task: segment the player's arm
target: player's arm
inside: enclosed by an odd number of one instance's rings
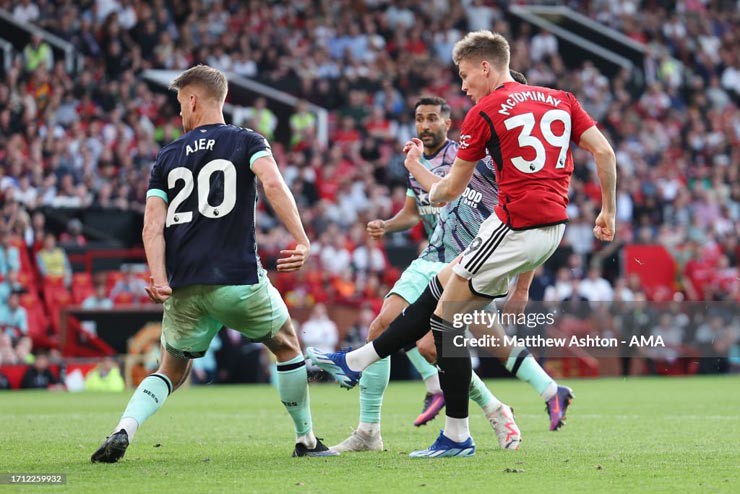
[[[400,210],[391,218],[387,220],[378,219],[368,222],[366,230],[371,237],[377,239],[381,238],[384,234],[389,233],[408,230],[413,227],[419,222],[421,218],[418,212],[415,197],[407,195],[404,207]]]
[[[441,177],[434,174],[431,171],[421,164],[420,160],[423,152],[423,142],[417,138],[413,138],[405,144],[403,151],[406,155],[404,164],[407,169],[428,193],[433,184],[441,180]]]
[[[442,204],[457,199],[466,189],[473,175],[479,160],[486,156],[486,143],[490,138],[491,132],[489,124],[481,115],[476,104],[467,114],[461,128],[459,148],[454,163],[445,177],[431,186],[429,193],[429,199],[432,204]]]
[[[512,292],[506,301],[503,310],[504,313],[519,314],[523,312],[529,299],[529,290],[535,274],[534,270],[522,273],[520,273],[517,278],[517,282]]]
[[[302,224],[294,197],[288,187],[279,171],[278,166],[271,155],[263,155],[255,160],[252,165],[252,170],[262,183],[266,197],[279,219],[297,243],[295,250],[281,250],[282,258],[278,259],[277,264],[278,271],[294,271],[300,269],[307,259],[310,252],[310,243]]]
[[[161,196],[150,195],[146,201],[142,238],[149,268],[151,274],[149,286],[146,290],[152,302],[162,303],[172,294],[169,286],[165,262],[165,243],[164,232],[167,210],[167,204]]]
[[[464,192],[474,173],[477,161],[467,161],[457,157],[454,162],[448,174],[443,179],[431,185],[429,200],[434,204],[445,203],[456,199]]]
[[[615,233],[616,198],[616,159],[614,151],[605,137],[596,126],[592,126],[581,135],[578,145],[591,153],[594,157],[602,193],[602,206],[601,211],[595,221],[594,234],[601,241],[613,241]]]

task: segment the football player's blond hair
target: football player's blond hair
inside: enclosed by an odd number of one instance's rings
[[[208,95],[217,101],[222,104],[225,100],[228,88],[228,84],[226,76],[219,70],[209,66],[200,64],[190,68],[183,72],[174,79],[170,85],[170,90],[178,90],[191,85],[196,85],[204,89]]]
[[[508,41],[500,34],[485,30],[476,31],[468,33],[465,37],[456,43],[453,49],[452,57],[455,64],[459,65],[463,60],[467,60],[475,62],[486,60],[496,69],[501,71],[508,70],[510,59],[510,47]]]

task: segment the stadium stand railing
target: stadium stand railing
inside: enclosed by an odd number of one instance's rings
[[[632,74],[636,73],[635,64],[629,59],[615,52],[589,40],[573,31],[567,28],[558,25],[546,18],[537,14],[531,7],[524,6],[512,5],[509,9],[510,13],[519,18],[533,25],[550,32],[557,37],[571,45],[577,49],[568,51],[569,56],[576,56],[576,51],[586,52],[590,57],[596,61],[601,60],[601,68],[604,68],[606,73],[611,74],[615,73],[621,68],[627,69]]]
[[[12,61],[14,56],[14,52],[13,45],[4,39],[0,39],[0,55],[2,55],[2,60],[1,64],[5,72],[9,71],[11,67]]]
[[[76,50],[73,44],[35,25],[18,21],[6,10],[0,9],[0,32],[2,32],[2,38],[10,42],[17,52],[21,52],[29,42],[33,34],[38,35],[49,44],[53,51],[55,58],[62,58],[65,62],[65,70],[69,73],[73,73],[81,69],[84,63],[82,55]]]

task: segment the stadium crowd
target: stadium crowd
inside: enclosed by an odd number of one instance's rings
[[[264,2],[260,1],[108,0],[73,2],[62,0],[1,0],[0,5],[20,21],[32,23],[72,43],[84,57],[84,70],[70,75],[43,39],[35,36],[0,80],[0,193],[2,197],[0,268],[4,280],[0,303],[4,325],[12,327],[13,295],[29,289],[28,279],[19,279],[24,248],[36,268],[53,269],[69,288],[70,265],[56,249],[49,265],[36,253],[56,248],[57,238],[46,228],[40,208],[96,208],[143,211],[149,168],[161,147],[182,133],[172,96],[153,90],[139,76],[148,67],[181,70],[200,62],[259,81],[302,98],[289,122],[293,134],[284,143],[273,138],[277,118],[263,99],[250,108],[238,108],[233,118],[271,138],[276,159],[297,200],[313,244],[310,266],[293,276],[278,277],[276,284],[292,307],[309,307],[316,303],[348,303],[377,309],[399,272],[391,267],[385,247],[422,244],[422,229],[392,236],[381,245],[364,235],[367,220],[390,217],[406,200],[402,144],[415,134],[412,112],[415,100],[424,93],[445,97],[452,107],[453,140],[470,102],[461,91],[451,56],[452,46],[466,31],[485,28],[503,33],[512,43],[512,67],[526,74],[530,83],[566,89],[574,93],[607,134],[618,154],[618,241],[608,246],[594,241],[591,230],[601,195],[587,153],[576,150],[569,211],[572,220],[561,248],[535,282],[532,299],[566,300],[580,293],[586,298],[651,298],[665,295],[644,292],[638,280],[621,278],[620,249],[631,243],[666,245],[680,267],[676,290],[690,300],[740,300],[740,179],[740,16],[731,1],[569,1],[572,7],[647,45],[644,88],[626,71],[607,78],[590,60],[571,68],[560,58],[556,36],[521,23],[515,31],[505,18],[505,2],[397,0]],[[262,258],[269,267],[288,237],[261,200],[259,221]],[[316,118],[305,109],[305,100],[330,110],[330,144],[324,149],[316,141]],[[17,353],[25,334],[20,323],[12,344]],[[79,227],[64,239],[79,245]]]

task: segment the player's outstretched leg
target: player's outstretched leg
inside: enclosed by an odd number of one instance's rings
[[[539,364],[525,347],[513,347],[506,361],[505,367],[519,379],[528,383],[536,390],[546,403],[546,410],[550,419],[550,430],[554,431],[565,425],[566,411],[574,396],[572,390],[568,387],[559,385]]]
[[[459,348],[460,354],[455,356],[443,353],[443,339],[448,338],[453,339],[464,335],[464,329],[450,322],[460,311],[483,307],[489,302],[470,291],[467,280],[456,274],[450,277],[443,287],[438,278],[429,283],[434,295],[438,301],[430,322],[437,352],[437,364],[440,371],[440,379],[446,402],[446,417],[444,430],[433,444],[425,450],[413,452],[411,457],[441,457],[450,456],[457,457],[472,456],[476,450],[470,434],[468,412],[469,390],[472,374],[470,356],[466,346]]]
[[[191,365],[191,360],[182,356],[176,356],[162,348],[162,361],[157,372],[146,377],[136,389],[127,406],[118,424],[113,431],[91,457],[91,462],[115,463],[123,457],[139,426],[162,407],[169,395],[177,389],[186,379],[189,373]]]
[[[342,452],[382,451],[384,446],[381,434],[381,412],[384,393],[388,385],[390,374],[390,357],[386,357],[366,367],[359,381],[360,389],[360,415],[358,427],[352,434],[339,444],[331,447],[332,450]],[[401,296],[391,293],[384,301],[380,312],[370,325],[368,333],[368,340],[372,341],[385,331],[390,323],[408,306],[408,302]]]
[[[301,352],[297,337],[293,327],[289,317],[279,331],[264,343],[277,359],[277,374],[278,388],[281,401],[293,420],[296,438],[293,456],[298,457],[308,456],[313,457],[336,456],[338,452],[331,451],[313,433],[305,359]]]
[[[381,411],[384,392],[388,385],[390,374],[390,356],[371,364],[363,373],[359,381],[360,387],[360,415],[358,427],[351,435],[337,445],[332,446],[331,450],[342,453],[347,452],[382,451],[384,446],[381,434]]]
[[[426,334],[429,330],[429,318],[435,309],[437,301],[428,286],[420,297],[410,305],[391,323],[386,331],[374,341],[350,352],[342,351],[331,353],[325,353],[314,347],[307,348],[307,355],[315,365],[331,375],[343,387],[350,389],[358,383],[362,372],[370,365],[394,353],[415,342]],[[431,283],[439,283],[435,278]]]
[[[438,365],[440,369],[440,379],[444,393],[447,407],[446,414],[445,427],[432,445],[426,449],[412,452],[410,456],[415,458],[426,457],[432,458],[445,457],[466,457],[475,455],[475,446],[469,431],[468,420],[468,406],[469,390],[467,386],[460,389],[459,383],[464,382],[470,383],[472,370],[469,356],[462,355],[458,358],[447,357],[441,353],[442,339],[443,334],[456,332],[463,333],[435,314],[431,319],[431,327],[438,352]]]
[[[502,448],[511,450],[518,449],[521,442],[521,433],[513,417],[513,410],[495,397],[474,371],[471,378],[469,396],[481,408],[492,427]],[[417,342],[417,346],[424,358],[431,362],[436,362],[437,352],[434,340],[430,333]]]

